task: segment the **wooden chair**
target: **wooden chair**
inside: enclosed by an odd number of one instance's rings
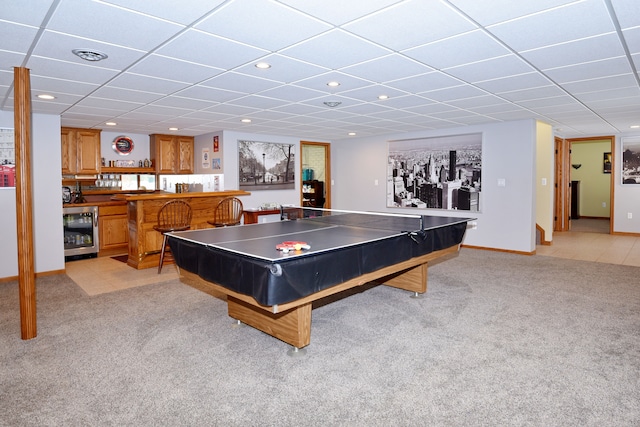
[[[243,205],[240,199],[233,197],[228,197],[221,200],[217,205],[214,211],[214,219],[207,222],[216,227],[234,226],[240,224],[243,213]]]
[[[163,234],[163,241],[161,249],[158,270],[158,274],[160,274],[163,264],[166,251],[167,236],[165,233],[176,231],[182,231],[190,229],[191,224],[192,212],[191,206],[187,202],[180,200],[171,200],[163,205],[158,212],[157,223],[153,228],[157,231]]]

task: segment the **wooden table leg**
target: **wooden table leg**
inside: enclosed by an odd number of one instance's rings
[[[274,314],[254,306],[231,296],[227,296],[228,310],[229,316],[264,332],[289,344],[297,348],[302,348],[310,344],[311,322],[312,304],[309,302],[282,312]]]

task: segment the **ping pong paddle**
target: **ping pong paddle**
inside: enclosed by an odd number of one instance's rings
[[[290,251],[308,250],[311,247],[306,242],[300,241],[285,241],[277,245],[276,244],[276,249],[284,253],[288,253]]]

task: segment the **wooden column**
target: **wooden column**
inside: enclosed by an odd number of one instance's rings
[[[31,109],[30,78],[29,69],[21,67],[14,67],[14,118],[16,181],[16,205],[18,264],[21,334],[23,340],[31,339],[37,336],[36,315],[36,297],[34,263],[31,176]]]

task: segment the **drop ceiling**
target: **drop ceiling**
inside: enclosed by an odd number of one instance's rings
[[[166,133],[174,126],[179,134],[198,135],[223,130],[294,136],[314,140],[347,139],[350,132],[360,136],[376,136],[533,118],[553,125],[557,135],[568,137],[607,135],[627,132],[640,123],[640,3],[636,0],[494,0],[482,2],[475,0],[208,0],[103,0],[40,0],[27,2],[4,2],[0,11],[0,109],[13,110],[13,67],[30,68],[33,112],[60,115],[63,125],[137,133]],[[100,62],[88,62],[72,54],[73,49],[96,51],[109,56]],[[38,94],[53,94],[54,100],[39,100]],[[272,65],[267,69],[256,68],[258,61]],[[340,83],[336,88],[326,85],[332,81]]]

